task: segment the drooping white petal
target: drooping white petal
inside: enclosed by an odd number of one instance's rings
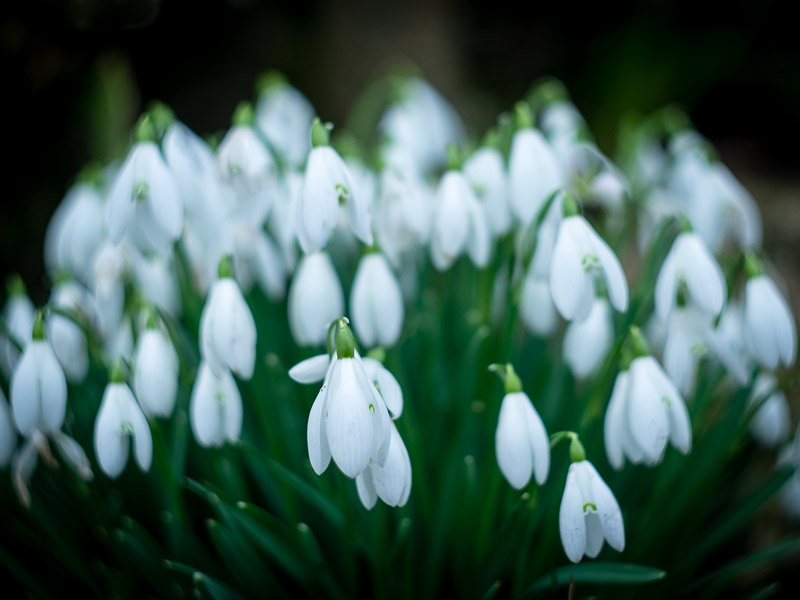
[[[538,131],[531,129],[524,129],[515,133],[512,143],[509,160],[509,181],[511,209],[517,219],[526,225],[531,223],[549,195],[564,185],[566,177],[550,145]]]
[[[288,299],[288,314],[291,333],[298,345],[311,346],[324,344],[327,333],[328,324],[344,314],[344,297],[342,288],[330,257],[325,253],[317,253],[304,256],[299,265],[289,288]]]
[[[404,306],[400,284],[382,254],[367,254],[360,261],[352,286],[350,300],[353,327],[359,338],[365,346],[370,347],[377,345],[392,347],[397,341],[401,332],[404,316]]]
[[[478,150],[464,163],[463,172],[483,207],[491,233],[496,236],[504,235],[511,227],[511,217],[509,205],[509,195],[507,179],[502,155],[496,148],[485,147]]]
[[[777,446],[788,437],[791,424],[791,418],[789,406],[785,394],[777,388],[777,381],[773,375],[765,373],[760,373],[754,382],[753,387],[748,403],[749,409],[759,404],[759,407],[752,416],[749,425],[752,433],[756,440],[764,446],[773,447]]]
[[[200,445],[205,447],[214,446],[221,446],[224,442],[224,422],[223,418],[224,412],[223,403],[227,401],[221,388],[221,383],[214,375],[207,362],[203,361],[200,366],[192,391],[189,410],[191,427],[195,438]]]
[[[375,489],[372,476],[372,469],[367,468],[356,477],[357,492],[362,503],[367,510],[371,510],[377,502],[378,495]]]
[[[601,366],[613,343],[613,325],[611,312],[607,301],[603,299],[594,299],[589,316],[582,322],[574,321],[569,324],[565,333],[563,347],[564,358],[575,376],[580,379],[586,378],[596,372]]]
[[[744,316],[745,340],[751,353],[758,362],[769,369],[774,369],[781,363],[786,366],[792,366],[795,360],[797,348],[797,335],[795,322],[787,303],[771,279],[764,274],[748,280],[745,289],[745,311]]]
[[[134,389],[137,398],[145,414],[149,416],[170,417],[177,397],[179,367],[177,354],[167,338],[159,329],[148,329],[140,337],[134,358]]]
[[[572,463],[568,472],[559,512],[559,528],[561,540],[566,554],[570,561],[577,563],[581,560],[586,548],[586,525],[583,507],[584,502],[578,485],[576,469],[580,463]]]
[[[373,464],[366,469],[364,473],[370,472],[375,492],[388,506],[399,506],[403,504],[403,498],[407,495],[408,475],[411,469],[409,457],[405,446],[394,423],[392,421],[390,434],[391,440],[389,447],[389,454],[383,467]]]
[[[623,429],[627,427],[625,415],[628,394],[629,376],[629,371],[620,371],[616,379],[604,421],[604,441],[606,452],[609,462],[614,469],[620,470],[624,464],[623,443]]]
[[[547,278],[537,276],[531,267],[524,280],[520,303],[520,316],[523,323],[533,334],[544,337],[550,335],[554,330],[558,322],[558,316],[554,305]]]
[[[533,469],[536,481],[539,485],[543,485],[546,480],[549,473],[550,461],[550,441],[547,433],[541,418],[527,395],[523,393],[526,403],[523,403],[524,408],[523,413],[530,449],[533,455]]]
[[[628,424],[632,437],[644,453],[647,463],[654,464],[660,461],[669,437],[669,419],[667,411],[657,390],[652,387],[652,374],[659,368],[652,357],[642,357],[634,360],[630,367],[630,381],[628,411]]]
[[[327,468],[331,459],[331,453],[327,438],[327,430],[326,421],[323,417],[326,410],[326,395],[328,388],[326,383],[320,390],[312,406],[307,427],[307,441],[309,456],[312,467],[317,475],[321,475]]]
[[[12,412],[17,429],[25,436],[29,435],[35,428],[46,433],[60,429],[65,417],[67,393],[65,376],[49,344],[43,340],[34,340],[26,347],[15,368],[10,381],[10,395]]]
[[[572,235],[575,227],[571,226],[569,219],[565,219],[560,228],[553,253],[549,284],[554,303],[560,314],[567,320],[575,319],[586,296],[594,294],[590,278],[584,267],[582,250],[576,243],[576,236]]]
[[[495,449],[499,468],[512,487],[519,490],[527,486],[533,473],[533,455],[528,437],[528,429],[526,425],[526,420],[522,412],[524,408],[523,404],[527,399],[524,395],[520,394],[507,394],[502,401],[495,438]]]
[[[126,384],[109,384],[105,390],[94,428],[94,442],[95,452],[100,468],[107,477],[114,479],[121,474],[128,460],[129,448],[129,435],[123,431],[124,413],[124,400],[119,399],[121,395],[125,393],[122,388],[127,388]]]
[[[370,380],[377,383],[377,386],[385,404],[393,419],[397,419],[402,415],[403,407],[403,397],[402,390],[394,375],[378,361],[368,357],[360,359]]]
[[[625,543],[624,526],[621,512],[618,502],[608,486],[599,475],[591,463],[586,460],[587,471],[591,470],[591,490],[593,502],[596,506],[603,535],[611,547],[618,551],[623,551]]]
[[[594,248],[602,270],[611,303],[618,312],[625,312],[628,307],[629,297],[627,280],[619,260],[612,250],[604,240],[595,234],[594,243]]]
[[[586,545],[585,552],[586,556],[593,558],[597,557],[601,550],[604,542],[604,538],[600,515],[595,511],[590,509],[585,512],[586,532]]]
[[[152,460],[153,448],[152,435],[147,421],[142,411],[131,394],[128,398],[128,405],[127,409],[129,418],[132,426],[132,433],[134,449],[134,456],[137,464],[143,472],[148,472],[150,468]]]
[[[324,379],[329,367],[331,359],[327,354],[320,354],[304,360],[289,369],[288,375],[295,381],[302,384],[309,384],[318,382]]]
[[[666,406],[670,432],[670,441],[675,448],[685,454],[690,452],[692,444],[692,434],[690,418],[684,400],[667,375],[654,359],[650,356],[651,364],[650,376],[653,386],[660,397],[662,404]]]
[[[60,430],[63,424],[66,412],[67,390],[65,375],[50,345],[43,341],[42,346],[37,382],[40,392],[40,409],[39,428],[44,434]],[[35,340],[30,345],[36,344]]]

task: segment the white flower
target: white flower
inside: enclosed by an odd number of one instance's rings
[[[290,368],[288,374],[295,381],[302,384],[307,384],[316,383],[324,380],[331,362],[331,357],[327,354],[316,355],[304,360]]]
[[[727,289],[722,271],[702,240],[696,233],[684,232],[679,234],[662,265],[657,278],[655,290],[655,308],[662,321],[667,319],[676,301],[676,297],[679,287],[684,284],[693,303],[701,310],[715,319],[720,313],[724,305]]]
[[[312,253],[325,247],[331,234],[336,227],[339,219],[340,200],[344,202],[352,233],[367,245],[373,244],[369,198],[363,194],[356,180],[338,153],[331,146],[321,145],[312,149],[309,154],[302,187],[296,202],[295,226],[301,247],[305,253]]]
[[[558,322],[558,315],[554,306],[547,277],[542,277],[537,274],[534,269],[530,267],[524,281],[520,301],[520,318],[528,330],[535,335],[545,337],[553,333]]]
[[[402,292],[397,278],[382,255],[375,252],[363,256],[359,263],[351,289],[350,303],[353,325],[360,340],[366,347],[381,346],[391,347],[396,343],[402,330],[404,311]]]
[[[502,236],[510,230],[512,223],[509,205],[509,193],[507,177],[502,155],[496,148],[484,147],[475,152],[463,165],[463,173],[483,207],[490,230],[494,236]]]
[[[234,125],[229,130],[217,150],[217,169],[222,180],[227,183],[239,194],[251,197],[256,196],[264,201],[269,199],[263,194],[275,183],[277,176],[277,167],[273,158],[252,127],[244,125]],[[269,209],[269,204],[265,203],[265,210]],[[262,216],[267,217],[265,212]]]
[[[412,481],[412,472],[410,459],[406,448],[394,422],[390,422],[391,438],[388,455],[384,467],[370,461],[367,466],[356,478],[356,484],[359,497],[362,503],[368,510],[375,506],[378,497],[389,506],[404,506],[407,502],[410,494]]]
[[[611,303],[616,310],[623,312],[628,308],[628,286],[621,264],[606,242],[602,240],[582,216],[574,215],[562,220],[553,252],[550,273],[550,288],[554,303],[560,314],[567,320],[585,320],[591,310],[595,294],[594,285],[595,272],[600,271],[604,278]]]
[[[617,470],[622,468],[626,456],[630,462],[654,465],[662,461],[668,440],[677,449],[686,455],[691,450],[692,434],[689,415],[683,400],[673,384],[653,357],[643,356],[633,360],[628,370],[618,373],[607,410],[604,425],[604,441],[610,464]]]
[[[106,241],[98,250],[93,259],[92,270],[90,280],[90,289],[95,300],[101,332],[104,336],[108,336],[119,327],[124,307],[125,295],[123,280],[123,273],[126,267],[125,246],[121,244],[116,246]]]
[[[425,182],[412,173],[407,168],[387,167],[382,173],[380,179],[380,189],[375,210],[375,226],[378,245],[395,267],[400,265],[401,255],[415,247],[427,244],[430,235],[433,201],[432,197],[433,193]]]
[[[610,350],[614,340],[612,313],[608,301],[604,299],[595,299],[588,317],[583,322],[573,321],[569,324],[564,335],[563,350],[564,359],[577,379],[584,379],[597,372],[602,365],[603,361]]]
[[[145,415],[152,417],[169,417],[173,410],[177,396],[179,367],[177,355],[168,338],[160,329],[148,328],[140,336],[134,357],[134,390]]]
[[[154,142],[139,142],[133,146],[117,176],[110,193],[107,208],[107,221],[110,240],[116,245],[127,232],[137,247],[144,251],[167,252],[173,241],[179,237],[183,228],[183,208],[178,185]]]
[[[34,322],[35,307],[24,291],[24,288],[14,291],[10,294],[4,306],[2,317],[5,325],[16,340],[24,347],[30,340]],[[0,365],[5,376],[9,378],[19,358],[20,353],[15,344],[0,333]]]
[[[0,468],[5,468],[8,464],[15,449],[17,444],[17,435],[13,425],[12,418],[8,403],[1,387],[0,390]]]
[[[479,268],[486,267],[490,258],[491,246],[491,239],[487,219],[485,214],[464,176],[459,172],[451,170],[445,173],[440,182],[436,194],[436,203],[434,211],[431,244],[431,257],[435,268],[441,271],[448,269],[465,250],[469,255],[471,260]]]
[[[771,278],[766,275],[758,275],[747,280],[745,291],[744,316],[744,339],[748,350],[755,360],[767,369],[775,369],[780,364],[790,368],[794,363],[797,351],[797,334],[795,321],[787,302],[778,290]]]
[[[219,182],[216,170],[216,161],[212,151],[206,142],[182,123],[175,120],[168,128],[164,135],[162,146],[166,161],[176,180],[188,217],[200,217],[208,208],[209,201],[217,199]]]
[[[47,334],[55,354],[70,381],[75,382],[82,382],[87,374],[89,366],[88,344],[85,335],[80,327],[74,321],[51,311],[46,318]],[[63,282],[55,285],[52,290],[50,301],[51,305],[79,313],[89,306],[88,294],[77,282]]]
[[[288,291],[288,312],[289,324],[292,335],[297,344],[303,346],[312,346],[324,343],[328,326],[333,320],[344,313],[344,297],[342,288],[330,257],[325,253],[316,253],[302,257]]]
[[[750,430],[754,438],[761,444],[768,447],[776,447],[789,436],[791,421],[790,408],[785,394],[777,388],[777,382],[773,374],[761,373],[756,378],[748,402],[748,410],[758,406],[749,423]]]
[[[623,551],[625,544],[624,525],[620,509],[616,499],[610,489],[588,460],[571,463],[568,473],[559,513],[559,525],[561,540],[567,557],[574,563],[578,563],[584,555],[593,558],[599,554],[605,539],[614,550]]]
[[[372,384],[360,359],[355,356],[348,358],[335,358],[331,362],[322,387],[312,407],[308,422],[307,439],[311,464],[317,474],[324,472],[332,458],[345,475],[353,479],[366,468],[370,461],[385,467],[390,446],[391,434],[391,421],[385,403]]]
[[[222,376],[225,371],[229,369],[244,379],[251,379],[255,365],[256,339],[255,322],[248,306],[235,280],[221,267],[221,277],[212,286],[201,315],[200,328],[200,343],[202,356],[216,376]]]
[[[135,460],[141,471],[148,472],[152,461],[152,436],[146,419],[127,384],[112,375],[112,380],[106,387],[94,427],[94,443],[95,451],[101,470],[110,478],[115,479],[121,474],[127,463],[132,437],[135,453]]]
[[[543,423],[527,394],[520,391],[505,394],[501,405],[495,440],[495,446],[498,465],[504,476],[513,487],[520,490],[527,486],[533,474],[539,486],[543,484],[547,478],[550,464],[550,442]]]
[[[509,160],[510,207],[517,219],[524,225],[530,224],[544,204],[548,196],[566,184],[566,176],[552,148],[545,138],[535,129],[523,129],[514,133]]]
[[[226,368],[218,377],[214,374],[209,365],[204,360],[200,366],[190,399],[190,421],[194,437],[200,445],[206,447],[221,446],[227,441],[232,443],[237,441],[241,434],[243,414],[241,395],[231,374]]]
[[[135,252],[132,257],[133,272],[139,289],[147,301],[173,317],[180,316],[181,304],[180,291],[171,257],[167,255],[158,255],[151,257],[144,257]]]
[[[262,91],[258,98],[255,111],[256,124],[272,147],[293,167],[300,166],[310,151],[310,139],[308,134],[315,115],[314,109],[304,95],[286,82],[277,82]]]

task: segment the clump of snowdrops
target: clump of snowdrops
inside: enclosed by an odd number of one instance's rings
[[[780,276],[763,251],[758,205],[682,113],[668,108],[623,129],[615,162],[597,147],[583,118],[557,81],[539,83],[482,137],[470,134],[451,104],[419,78],[392,76],[375,83],[340,127],[323,122],[303,95],[274,73],[260,82],[256,104],[241,103],[225,135],[203,140],[162,104],[155,103],[139,118],[126,156],[80,173],[51,220],[43,246],[53,293],[45,306],[34,307],[18,277],[9,281],[0,337],[0,457],[4,519],[0,552],[15,586],[43,598],[68,590],[96,596],[414,598],[627,595],[641,588],[658,597],[775,593],[786,573],[779,568],[800,550],[790,519],[800,517],[800,445],[784,391],[793,381],[797,331]]]

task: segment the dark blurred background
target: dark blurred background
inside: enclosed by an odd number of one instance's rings
[[[474,132],[483,131],[540,76],[552,75],[564,81],[605,151],[612,152],[619,117],[632,111],[644,113],[674,101],[686,108],[699,130],[717,144],[723,159],[754,193],[765,214],[767,248],[789,281],[796,310],[800,290],[796,284],[799,211],[797,178],[800,173],[800,43],[787,4],[768,1],[727,3],[723,12],[701,12],[696,1],[594,3],[481,1],[468,4],[445,0],[368,1],[281,1],[29,0],[3,3],[0,31],[5,144],[3,210],[0,225],[0,276],[19,270],[38,304],[45,301],[48,287],[43,275],[42,248],[46,223],[76,173],[91,158],[106,160],[123,155],[131,127],[143,105],[156,98],[168,103],[185,123],[201,134],[224,130],[237,101],[252,98],[254,81],[267,68],[278,68],[309,98],[323,118],[339,123],[368,80],[392,59],[407,57],[454,103]]]

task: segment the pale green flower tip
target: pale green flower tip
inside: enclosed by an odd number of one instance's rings
[[[644,336],[639,328],[635,326],[632,326],[629,334],[630,335],[631,349],[633,354],[633,358],[637,358],[649,355],[649,350],[647,342]]]
[[[586,455],[585,450],[582,443],[580,442],[579,438],[576,434],[571,437],[570,450],[570,459],[573,463],[577,462],[581,462],[586,460]]]
[[[144,310],[145,310],[146,319],[145,320],[145,330],[153,330],[158,328],[158,316],[156,311],[154,307],[150,305],[147,305]]]
[[[522,392],[523,388],[521,380],[514,370],[513,365],[509,363],[503,364],[494,363],[488,367],[489,371],[493,372],[500,378],[504,385],[505,394],[509,394]]]
[[[45,339],[45,326],[43,317],[41,309],[36,311],[35,319],[32,332],[32,339],[35,340],[41,341]]]
[[[230,257],[226,255],[221,258],[218,265],[218,279],[233,278],[233,268],[232,263]]]
[[[114,384],[125,383],[125,377],[123,367],[120,359],[117,359],[112,367],[109,378],[110,383]]]
[[[355,354],[355,338],[348,324],[349,322],[346,317],[341,317],[335,321],[336,328],[335,331],[335,345],[338,358],[353,358]]]
[[[282,88],[288,84],[287,78],[279,71],[274,69],[271,69],[261,74],[256,81],[256,93],[260,95],[266,92]]]
[[[524,101],[518,101],[514,107],[514,115],[515,129],[517,130],[532,129],[534,124],[533,113],[530,105]]]
[[[255,121],[254,109],[251,103],[246,101],[242,101],[235,108],[232,118],[232,126],[240,126],[249,127],[253,125]]]
[[[463,160],[462,153],[456,144],[448,144],[446,149],[447,157],[447,170],[453,170],[457,171],[460,170],[463,164]]]
[[[103,166],[100,162],[92,160],[81,169],[76,178],[76,181],[82,183],[93,186],[98,186],[101,182],[103,171]]]
[[[173,110],[168,105],[161,101],[155,100],[149,104],[147,114],[149,114],[155,133],[158,138],[162,137],[168,128],[175,122],[176,118]]]
[[[6,288],[8,297],[17,296],[24,296],[28,294],[23,280],[19,274],[15,273],[7,277]]]
[[[563,203],[562,208],[564,217],[568,217],[575,216],[580,214],[580,210],[578,202],[570,193],[564,192],[563,195]]]
[[[323,123],[317,116],[313,122],[311,128],[311,140],[313,148],[321,147],[330,145],[330,133],[334,126],[330,123]]]
[[[142,114],[134,127],[134,139],[136,143],[153,142],[157,140],[156,126],[150,113],[146,112]]]
[[[534,84],[527,95],[528,100],[535,108],[540,109],[554,103],[569,100],[569,93],[565,85],[560,80],[551,77],[547,77]]]
[[[763,270],[761,262],[753,252],[748,252],[744,258],[744,272],[747,279],[751,279],[759,276],[763,274]]]
[[[485,134],[482,142],[482,146],[486,148],[499,149],[500,145],[501,137],[497,127],[490,127]]]

